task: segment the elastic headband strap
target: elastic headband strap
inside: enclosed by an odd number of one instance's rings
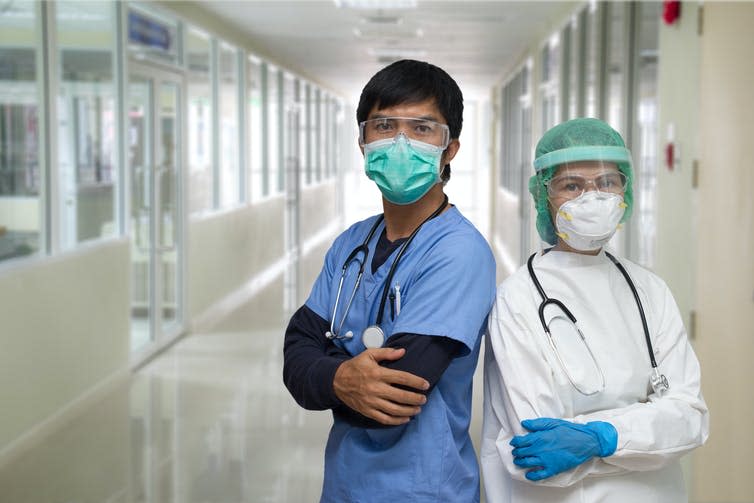
[[[550,152],[542,155],[535,159],[533,163],[535,170],[538,172],[553,166],[580,161],[607,161],[619,163],[631,163],[631,156],[630,152],[627,148],[618,146],[574,146]]]

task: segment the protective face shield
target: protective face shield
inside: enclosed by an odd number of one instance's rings
[[[365,163],[365,171],[368,177],[375,182],[385,198],[392,203],[402,205],[414,203],[426,194],[435,184],[440,182],[441,161],[443,153],[449,142],[449,126],[431,121],[413,118],[392,118],[371,119],[360,124],[360,144],[364,147]]]
[[[564,122],[548,130],[539,141],[536,148],[534,166],[536,174],[529,179],[529,190],[534,199],[537,216],[536,226],[542,240],[550,244],[557,244],[558,237],[550,208],[551,202],[555,200],[549,193],[559,186],[550,182],[564,172],[561,168],[585,162],[595,165],[612,166],[614,171],[615,167],[623,178],[617,182],[623,185],[622,197],[625,207],[619,222],[625,222],[631,215],[633,203],[633,175],[631,155],[620,135],[601,119],[581,118]],[[596,180],[593,173],[580,173],[586,176],[583,180],[572,180],[576,185],[570,185],[571,199],[575,199],[583,193],[593,189],[610,193],[605,184],[615,183],[615,180]]]

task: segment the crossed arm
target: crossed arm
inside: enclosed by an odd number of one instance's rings
[[[655,293],[654,302],[644,304],[660,311],[656,314],[658,321],[653,331],[657,348],[663,348],[656,359],[673,384],[670,390],[662,395],[651,393],[645,401],[587,412],[569,418],[564,412],[566,408],[554,382],[549,364],[542,355],[544,345],[535,343],[536,318],[525,318],[514,301],[521,297],[509,291],[500,296],[490,316],[488,345],[486,349],[492,357],[489,363],[496,371],[489,374],[489,385],[497,390],[498,400],[489,407],[501,425],[495,444],[502,463],[515,480],[540,480],[541,485],[565,487],[591,476],[602,476],[638,471],[657,470],[705,442],[709,432],[707,407],[701,395],[699,364],[686,337],[677,307],[668,289],[662,284]],[[516,450],[525,442],[529,444],[535,442],[543,430],[552,430],[556,440],[564,440],[559,426],[579,429],[595,423],[609,423],[615,431],[603,436],[599,440],[618,434],[611,449],[603,450],[603,442],[597,442],[598,457],[588,456],[586,461],[564,466],[563,473],[536,470],[532,473],[519,469],[544,465],[522,460],[522,452]],[[523,450],[523,457],[531,454]],[[612,455],[603,457],[612,450]]]
[[[383,348],[367,350],[353,357],[324,336],[330,324],[306,306],[302,306],[292,317],[285,334],[283,375],[285,384],[294,398],[302,407],[313,410],[332,409],[354,425],[371,428],[402,425],[419,413],[429,394],[452,360],[462,348],[462,343],[448,338],[404,333],[391,336]]]

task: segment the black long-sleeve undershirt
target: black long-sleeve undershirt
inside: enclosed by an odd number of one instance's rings
[[[350,423],[361,427],[376,428],[385,426],[349,408],[338,399],[333,388],[334,376],[340,364],[352,356],[325,337],[325,332],[329,330],[329,323],[306,306],[302,306],[292,317],[285,334],[283,379],[286,386],[299,405],[309,410],[320,410],[331,409]],[[429,382],[430,387],[427,391],[414,390],[428,395],[434,387],[455,356],[464,348],[462,343],[446,337],[404,333],[399,333],[388,338],[384,347],[403,348],[407,351],[400,360],[379,362],[384,367],[408,372],[421,377]]]

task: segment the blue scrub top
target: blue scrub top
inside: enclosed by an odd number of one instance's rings
[[[367,429],[352,426],[336,417],[326,447],[322,502],[391,502],[400,501],[423,502],[451,501],[470,502],[479,500],[479,470],[468,430],[471,412],[472,382],[487,316],[495,297],[495,262],[487,242],[468,220],[454,207],[424,224],[404,253],[395,271],[391,286],[400,285],[401,312],[392,320],[389,299],[386,304],[382,327],[387,337],[395,333],[409,333],[448,337],[464,344],[465,352],[451,363],[429,396],[419,415],[405,425],[384,429]],[[354,356],[365,350],[360,338],[364,329],[375,322],[386,277],[397,251],[372,275],[371,262],[378,238],[384,227],[384,222],[379,225],[369,244],[369,256],[365,265],[362,280],[342,329],[353,331],[353,339],[335,341]],[[327,253],[324,266],[306,303],[309,308],[329,322],[332,315],[343,265],[354,248],[362,244],[375,220],[376,216],[355,224],[339,236]],[[358,263],[349,267],[343,286],[336,321],[336,330],[355,283]]]

